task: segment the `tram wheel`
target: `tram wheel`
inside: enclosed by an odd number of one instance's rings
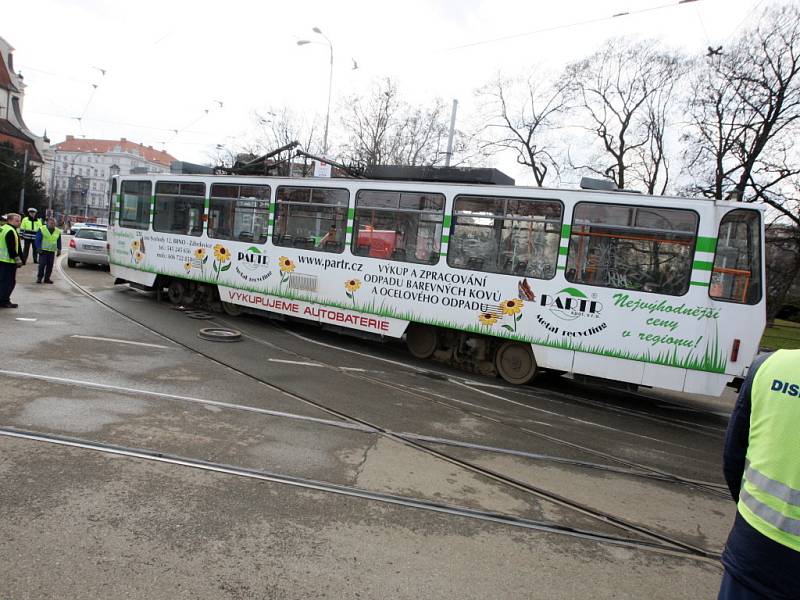
[[[227,315],[232,317],[236,317],[242,314],[241,306],[231,303],[226,302],[221,300],[221,305],[223,312]]]
[[[509,383],[517,385],[522,385],[531,381],[537,373],[538,368],[534,355],[530,346],[519,342],[508,341],[501,344],[496,353],[495,358],[495,364],[498,372],[503,379]]]
[[[184,283],[179,280],[171,280],[168,285],[167,290],[167,295],[170,302],[174,305],[180,305],[183,301],[186,290]]]
[[[439,340],[438,330],[431,326],[413,323],[408,326],[406,333],[406,344],[410,353],[417,358],[428,358],[433,355],[438,346]]]

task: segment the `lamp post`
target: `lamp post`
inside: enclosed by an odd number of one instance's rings
[[[328,147],[328,132],[329,126],[330,108],[332,89],[333,59],[333,49],[331,41],[327,37],[318,27],[314,27],[313,31],[324,38],[329,46],[330,56],[329,84],[326,116],[324,132],[323,147],[323,155],[327,157]],[[309,40],[298,40],[297,45],[302,46],[313,42]]]

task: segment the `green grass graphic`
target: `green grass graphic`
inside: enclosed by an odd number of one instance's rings
[[[299,292],[288,289],[285,284],[267,287],[255,287],[243,282],[232,282],[212,277],[203,277],[183,271],[155,270],[149,267],[111,261],[112,264],[137,270],[233,288],[242,291],[269,295],[289,300],[294,300],[378,316],[416,322],[433,326],[524,342],[546,347],[674,367],[714,373],[725,373],[726,361],[719,344],[717,332],[712,342],[706,344],[702,357],[693,351],[684,357],[678,356],[677,347],[657,353],[645,352],[633,352],[596,345],[590,345],[565,339],[529,337],[502,329],[498,326],[488,326],[478,323],[471,325],[451,321],[428,318],[410,311],[399,311],[373,299],[366,303],[358,303],[358,291],[354,302],[345,302],[307,292]],[[341,286],[344,292],[344,279]],[[277,281],[280,276],[276,273]]]

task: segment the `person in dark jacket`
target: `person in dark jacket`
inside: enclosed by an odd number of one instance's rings
[[[39,261],[37,277],[36,283],[43,283],[52,284],[51,276],[54,264],[54,260],[56,256],[60,256],[62,247],[61,240],[61,232],[56,226],[54,217],[47,218],[47,224],[38,231],[36,235],[35,245],[39,255]]]
[[[7,223],[0,228],[0,308],[18,308],[16,303],[11,302],[11,295],[16,283],[16,271],[22,263],[20,255],[21,247],[17,230],[20,225],[21,217],[15,213],[8,213],[6,217]]]
[[[800,434],[800,350],[781,350],[775,353],[760,357],[752,364],[731,416],[726,436],[724,456],[724,475],[733,499],[737,502],[737,514],[722,557],[724,572],[718,600],[800,600],[800,520],[792,516],[800,513]]]

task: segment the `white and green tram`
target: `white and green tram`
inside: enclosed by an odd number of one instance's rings
[[[675,197],[654,197],[621,192],[401,181],[161,174],[116,176],[109,225],[111,271],[118,279],[166,291],[174,302],[185,301],[187,295],[218,297],[227,312],[264,311],[405,340],[412,355],[456,361],[516,384],[528,383],[540,369],[598,377],[640,385],[718,396],[731,381],[742,377],[756,354],[765,322],[763,210],[757,205]]]

